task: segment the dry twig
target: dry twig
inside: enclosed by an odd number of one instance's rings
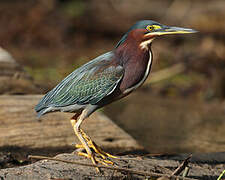
[[[179,175],[185,168],[185,166],[186,168],[188,164],[190,159],[192,156],[192,154],[190,155],[176,168],[171,175]]]

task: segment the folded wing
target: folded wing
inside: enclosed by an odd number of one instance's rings
[[[93,60],[79,68],[74,71],[63,80],[53,89],[44,96],[43,98],[35,108],[36,111],[38,112],[50,107],[64,107],[77,104],[80,105],[91,104],[93,105],[98,103],[102,99],[112,93],[122,78],[124,73],[123,67],[118,65],[113,65],[112,60],[114,57],[112,51],[102,55]]]

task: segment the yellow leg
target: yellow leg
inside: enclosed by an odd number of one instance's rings
[[[80,127],[81,124],[84,119],[86,111],[85,110],[81,113],[77,114],[71,119],[71,123],[73,127],[75,133],[79,139],[81,143],[82,144],[78,144],[74,147],[79,148],[83,148],[85,149],[87,153],[79,152],[78,151],[78,155],[84,156],[91,159],[94,164],[97,162],[101,163],[105,165],[110,164],[115,164],[111,161],[105,159],[110,158],[117,158],[117,157],[105,152],[91,140],[91,139]],[[90,148],[92,148],[96,154],[93,154],[93,153]],[[101,156],[98,158],[95,155]],[[78,121],[76,120],[77,118],[78,120]],[[99,169],[96,170],[99,171]],[[80,114],[80,118],[79,116]]]
[[[75,133],[85,149],[87,153],[87,157],[91,159],[92,163],[96,165],[96,161],[94,155],[89,147],[87,143],[82,135],[80,127],[81,124],[84,119],[84,116],[85,118],[87,112],[84,110],[81,114],[77,122],[75,121],[77,120],[71,119],[71,123],[73,127]],[[100,172],[99,168],[96,167],[97,172]]]

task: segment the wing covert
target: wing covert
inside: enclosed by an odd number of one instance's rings
[[[113,52],[108,53],[104,54],[84,65],[74,71],[63,80],[53,89],[45,95],[45,96],[36,107],[36,111],[39,111],[41,109],[52,106],[56,107],[60,107],[77,104],[95,104],[99,102],[103,98],[108,95],[112,93],[115,88],[122,78],[124,73],[124,70],[122,66],[116,66],[111,64],[111,58],[113,58]]]

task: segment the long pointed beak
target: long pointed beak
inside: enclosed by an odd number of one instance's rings
[[[152,36],[153,35],[158,36],[172,34],[180,34],[195,33],[199,31],[197,31],[192,29],[186,28],[177,27],[167,26],[163,26],[163,27],[158,29],[154,32],[147,33]]]
[[[160,35],[169,34],[181,34],[192,33],[196,33],[197,31],[192,29],[186,28],[176,27],[172,27],[166,26],[166,27],[161,29],[161,31],[159,31]]]

